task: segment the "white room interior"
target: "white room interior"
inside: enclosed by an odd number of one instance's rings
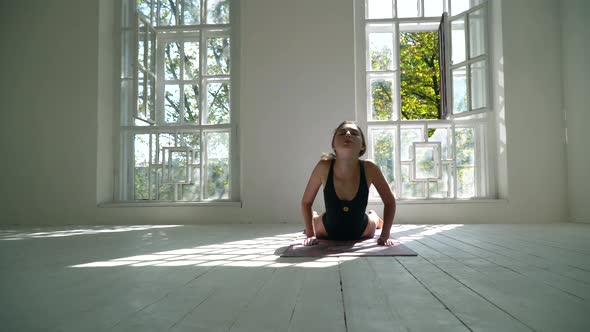
[[[176,250],[270,238],[276,245],[267,256],[302,229],[300,201],[311,171],[322,153],[330,150],[331,131],[343,120],[357,118],[355,78],[354,0],[242,0],[239,6],[239,69],[236,75],[239,166],[239,201],[207,204],[124,204],[115,202],[116,183],[118,106],[116,0],[112,0],[0,1],[1,78],[1,146],[0,279],[1,308],[0,321],[9,322],[9,331],[68,330],[96,330],[161,330],[165,328],[210,330],[221,325],[224,330],[313,330],[392,330],[384,323],[400,318],[394,329],[431,330],[440,323],[444,330],[581,331],[590,327],[583,313],[590,299],[590,229],[590,205],[584,189],[590,188],[590,140],[584,133],[590,111],[583,97],[590,91],[590,37],[586,20],[590,15],[590,4],[582,0],[488,0],[491,16],[490,32],[495,138],[495,198],[481,200],[433,202],[399,201],[394,224],[419,225],[416,232],[399,228],[394,237],[408,236],[408,246],[420,254],[418,260],[396,259],[390,266],[375,258],[353,260],[279,262],[284,268],[266,266],[209,264],[199,267],[149,268],[150,273],[136,274],[141,268],[82,266],[88,264]],[[398,293],[385,285],[395,284],[397,274],[414,293],[403,293],[400,298],[437,313],[415,326],[423,318],[409,309],[392,306]],[[180,317],[163,313],[151,327],[136,315],[163,298],[176,299],[168,307],[187,314]],[[307,324],[315,310],[324,310],[329,319],[312,327]],[[561,318],[549,319],[553,298],[563,309]],[[374,287],[354,288],[368,270]],[[209,305],[198,319],[189,315],[201,302]],[[299,300],[283,301],[279,292],[311,304],[294,309]],[[129,228],[125,225],[172,225],[168,228]],[[326,299],[341,307],[335,311],[317,303]],[[20,298],[25,295],[40,299],[31,306]],[[319,194],[314,206],[321,211],[323,203]],[[268,318],[267,310],[277,310],[275,320]],[[243,282],[252,282],[253,288],[244,292]],[[231,318],[214,316],[225,309]],[[175,325],[189,316],[193,323]],[[445,229],[443,225],[465,225],[458,228]],[[307,263],[323,268],[305,269]],[[370,207],[382,212],[380,203]]]

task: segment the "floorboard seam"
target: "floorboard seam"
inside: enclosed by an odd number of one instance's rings
[[[347,320],[346,313],[346,309],[344,297],[343,285],[341,267],[342,262],[339,258],[338,263],[338,267],[339,277],[341,296],[342,300],[343,312],[344,323],[345,327],[345,331],[348,332]]]
[[[459,321],[460,321],[462,325],[470,331],[473,332],[473,330],[456,314],[447,306],[445,302],[441,299],[428,287],[418,278],[396,257],[393,258],[410,274],[410,275],[428,291],[435,299],[441,303],[441,305]]]
[[[423,256],[422,257],[423,259],[450,277],[454,280],[462,285],[471,291],[476,294],[484,300],[514,319],[516,320],[528,328],[532,331],[536,331],[536,330],[516,317],[493,302],[461,281],[438,266]]]

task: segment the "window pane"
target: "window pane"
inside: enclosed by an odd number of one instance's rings
[[[482,108],[487,106],[486,95],[487,97],[486,72],[486,61],[481,61],[472,64],[471,67],[471,108],[474,109]]]
[[[469,4],[471,0],[451,0],[451,15],[456,15],[461,13],[469,9],[470,8]]]
[[[208,38],[207,49],[207,71],[208,75],[225,75],[229,74],[230,69],[229,64],[230,66],[230,38],[225,37],[223,38]]]
[[[199,79],[199,42],[184,42],[184,80],[195,80]]]
[[[482,8],[469,14],[469,24],[470,58],[476,57],[485,53],[485,12]]]
[[[146,42],[147,47],[146,51],[147,61],[146,70],[147,70],[152,73],[155,74],[155,68],[156,42],[155,37],[156,39],[156,34],[153,30],[149,30],[147,33],[147,37]]]
[[[452,82],[453,94],[452,105],[453,113],[456,114],[464,112],[468,110],[467,99],[467,92],[466,71],[466,67],[461,67],[452,71]]]
[[[201,12],[200,4],[200,0],[184,0],[183,15],[183,25],[195,25],[200,24],[200,10]]]
[[[187,147],[192,149],[194,153],[193,158],[195,164],[198,164],[200,161],[200,133],[183,133],[180,137],[180,141],[179,145],[182,147]]]
[[[367,18],[369,19],[392,18],[393,9],[393,5],[392,0],[367,0]]]
[[[146,86],[145,77],[144,73],[140,71],[138,74],[137,97],[137,115],[141,118],[145,118],[146,116],[146,108],[145,104]]]
[[[389,32],[384,33],[369,33],[369,46],[370,62],[370,66],[369,70],[377,71],[382,70],[393,70],[393,33]]]
[[[229,23],[229,0],[207,0],[207,24],[225,24]]]
[[[225,132],[206,132],[207,152],[207,175],[206,196],[207,199],[227,199],[229,195],[229,133]]]
[[[455,132],[456,146],[456,161],[457,167],[466,166],[475,166],[475,137],[473,128],[456,128]]]
[[[427,182],[421,181],[410,181],[410,166],[407,164],[402,164],[401,168],[402,178],[402,198],[424,198],[425,194],[424,185]]]
[[[475,196],[475,184],[474,177],[475,173],[474,171],[474,167],[459,167],[457,170],[457,197],[462,198],[470,198]]]
[[[411,147],[414,142],[423,142],[422,130],[418,128],[413,128],[409,129],[401,129],[400,133],[401,139],[401,161],[408,161],[414,158],[411,152]]]
[[[194,183],[192,184],[181,184],[181,200],[186,201],[197,201],[201,199],[200,194],[200,167],[193,167],[192,170],[193,179]]]
[[[442,178],[438,181],[433,181],[429,182],[429,193],[430,197],[435,198],[452,198],[452,182],[453,184],[452,176],[450,176],[451,172],[449,171],[450,167],[449,165],[443,165],[442,170]]]
[[[165,85],[165,99],[164,103],[165,105],[165,112],[164,119],[166,123],[174,123],[178,122],[180,115],[180,89],[178,85]]]
[[[137,12],[148,22],[150,22],[151,14],[151,7],[150,0],[137,0]]]
[[[434,146],[415,146],[415,153],[416,154],[415,161],[416,170],[415,179],[428,179],[437,178],[439,174],[437,167],[438,160],[438,155],[436,151]]]
[[[167,180],[174,183],[189,182],[189,161],[190,157],[187,151],[170,151],[168,157],[167,163],[165,167],[169,168],[169,177]]]
[[[370,87],[371,103],[370,107],[371,111],[370,118],[372,120],[393,120],[393,77],[387,77],[385,78],[376,78],[370,80]]]
[[[165,1],[158,1],[158,25],[165,26],[177,25],[178,23],[177,19],[178,15],[178,6],[179,0],[169,0]]]
[[[155,80],[154,76],[148,75],[146,94],[146,118],[149,119],[154,120],[155,118]]]
[[[140,200],[149,199],[149,146],[150,134],[136,134],[134,138],[134,200]]]
[[[395,129],[372,129],[371,134],[372,140],[371,145],[373,149],[372,155],[375,162],[380,168],[391,188],[394,188],[394,177],[395,153],[394,149],[395,135]]]
[[[401,120],[428,119],[438,119],[440,104],[440,67],[438,57],[438,32],[430,31],[428,32],[400,32],[400,59],[401,81]]]
[[[199,86],[195,84],[196,85],[184,85],[184,121],[191,123],[199,123]]]
[[[412,17],[418,17],[418,7],[419,1],[417,0],[397,0],[397,17],[401,18]]]
[[[137,61],[138,65],[144,68],[145,69],[146,68],[145,59],[145,53],[147,34],[147,26],[141,21],[139,21],[138,36],[138,40]]]
[[[179,80],[180,70],[179,72],[180,64],[180,53],[179,51],[180,47],[179,43],[174,42],[166,44],[165,49],[165,80]]]
[[[452,63],[455,64],[462,62],[466,60],[465,31],[465,19],[463,18],[451,21],[451,37],[452,59]]]
[[[443,13],[443,1],[445,0],[424,0],[424,16],[429,17],[440,17]]]
[[[207,86],[207,124],[222,124],[230,122],[230,83],[224,83],[209,83]]]
[[[447,160],[451,158],[449,148],[451,145],[449,131],[447,128],[438,128],[434,129],[429,129],[429,135],[428,142],[441,142],[441,160]]]

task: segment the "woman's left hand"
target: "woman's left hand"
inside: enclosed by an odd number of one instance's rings
[[[378,245],[391,246],[396,244],[397,242],[393,240],[392,239],[379,237],[377,241]]]

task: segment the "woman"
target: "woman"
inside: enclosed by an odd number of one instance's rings
[[[307,237],[304,241],[304,245],[313,245],[318,243],[317,237],[336,240],[353,240],[373,237],[376,229],[382,228],[381,234],[377,241],[379,245],[393,245],[394,241],[389,239],[390,232],[393,222],[396,206],[394,196],[386,180],[378,166],[371,161],[367,160],[363,161],[358,159],[366,152],[366,144],[364,134],[354,121],[344,121],[336,128],[332,140],[332,146],[334,153],[319,161],[312,173],[304,193],[302,201],[302,212],[305,224],[305,232]],[[384,204],[384,216],[383,220],[372,210],[365,214],[368,199],[369,189],[371,185],[375,186]],[[324,197],[326,212],[321,215],[311,209],[320,186],[324,188]]]

